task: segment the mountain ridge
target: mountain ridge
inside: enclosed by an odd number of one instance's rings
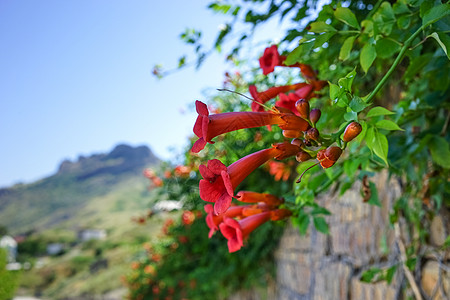
[[[107,153],[98,153],[87,156],[79,156],[76,161],[65,160],[60,163],[57,172],[49,176],[27,184],[17,184],[10,187],[0,188],[0,224],[8,227],[11,232],[17,234],[30,230],[43,230],[71,220],[74,216],[94,199],[111,193],[120,186],[124,186],[128,182],[135,180],[145,183],[146,179],[142,176],[142,172],[145,168],[158,165],[160,161],[152,152],[148,146],[141,146],[133,147],[126,144],[119,144]]]

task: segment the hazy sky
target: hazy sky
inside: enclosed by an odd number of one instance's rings
[[[222,58],[216,55],[201,69],[197,72],[192,68],[179,72],[159,81],[151,75],[153,64],[162,62],[167,68],[175,66],[179,56],[191,50],[180,41],[179,36],[186,26],[204,29],[212,39],[224,18],[213,14],[206,9],[207,1],[113,1],[109,0],[35,1],[1,0],[0,5],[0,135],[1,142],[0,159],[0,187],[20,181],[30,181],[53,173],[62,159],[76,159],[78,155],[109,151],[117,144],[123,142],[133,145],[147,144],[159,157],[170,158],[169,146],[179,147],[186,143],[186,137],[191,133],[195,114],[188,108],[197,99],[202,99],[202,88],[220,86],[225,68]]]
[[[222,15],[216,15],[206,9],[207,1],[115,0],[53,0],[25,1],[1,0],[0,8],[0,187],[23,181],[28,182],[53,174],[63,159],[75,160],[78,156],[110,151],[116,144],[124,142],[134,146],[148,144],[158,156],[169,160],[177,157],[167,149],[174,147],[180,150],[191,134],[196,115],[192,108],[196,99],[205,100],[202,91],[206,88],[220,88],[226,68],[223,55],[213,55],[199,71],[189,68],[158,81],[151,74],[153,64],[162,63],[168,68],[175,67],[178,57],[191,50],[180,41],[179,34],[187,27],[202,29],[210,45],[224,19]]]

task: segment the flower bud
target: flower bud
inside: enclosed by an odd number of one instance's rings
[[[303,119],[308,119],[310,111],[310,107],[309,102],[304,99],[301,99],[297,101],[295,105],[300,115]]]
[[[312,158],[308,153],[304,151],[299,151],[301,152],[298,152],[296,156],[296,160],[299,162],[304,162]]]
[[[291,130],[283,130],[282,133],[284,137],[289,138],[296,138],[301,136],[302,134],[302,132],[301,131]]]
[[[289,217],[293,214],[292,213],[290,210],[286,209],[277,209],[271,211],[271,219],[272,221],[276,221],[284,219]]]
[[[301,147],[305,146],[304,145],[303,141],[297,138],[296,138],[292,140],[291,143],[292,144],[297,146],[301,148]]]
[[[316,124],[320,118],[321,117],[321,113],[320,109],[315,109],[311,110],[311,111],[309,115],[309,118],[312,123],[312,124]]]
[[[317,152],[317,158],[323,168],[328,168],[334,165],[335,163],[339,158],[342,153],[342,149],[338,147],[334,146],[335,147],[328,147],[327,149],[323,149]]]
[[[338,147],[334,146],[333,147],[329,147],[325,150],[325,154],[324,152],[326,158],[332,161],[337,161],[342,153],[342,149]]]
[[[343,141],[345,142],[349,142],[359,135],[362,130],[362,126],[359,123],[355,122],[351,122],[346,128],[344,132]]]
[[[303,140],[304,145],[308,147],[312,146],[312,144],[310,140],[306,139]]]
[[[305,136],[308,140],[312,140],[317,141],[317,140],[319,137],[319,131],[315,128],[311,128],[306,131]]]

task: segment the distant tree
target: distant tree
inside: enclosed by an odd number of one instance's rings
[[[8,229],[5,225],[1,225],[0,223],[0,237],[8,234]]]

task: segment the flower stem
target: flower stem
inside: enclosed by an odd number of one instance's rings
[[[405,42],[394,62],[391,66],[390,68],[374,89],[365,100],[367,104],[368,103],[371,103],[374,97],[382,87],[388,79],[393,72],[397,66],[402,60],[406,51],[411,43],[419,34],[423,29],[422,25],[418,30],[411,35]]]

